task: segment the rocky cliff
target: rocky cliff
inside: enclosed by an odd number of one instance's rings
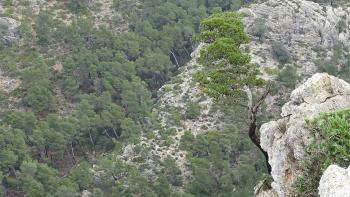
[[[250,34],[251,41],[249,47],[253,62],[259,64],[266,72],[266,68],[277,68],[280,64],[272,52],[274,43],[282,44],[285,47],[291,58],[290,62],[296,65],[300,74],[307,78],[317,71],[317,66],[314,61],[319,57],[322,50],[326,49],[326,54],[322,54],[329,57],[333,54],[329,49],[340,43],[349,46],[350,30],[349,22],[350,16],[350,7],[340,7],[336,8],[329,6],[324,6],[310,1],[300,0],[269,0],[264,3],[258,4],[254,4],[246,8],[241,9],[240,12],[244,14],[244,23],[246,27],[246,31]],[[257,27],[258,24],[266,26],[264,27]],[[266,76],[268,79],[272,76]]]
[[[266,71],[274,69],[278,70],[282,66],[273,52],[274,43],[278,43],[284,46],[290,56],[290,63],[296,65],[297,70],[301,77],[300,84],[319,70],[315,60],[322,58],[329,59],[333,54],[331,49],[340,43],[349,48],[350,26],[340,27],[341,24],[350,22],[350,8],[334,8],[330,6],[322,6],[314,2],[299,0],[269,0],[263,3],[254,4],[239,11],[244,14],[243,18],[246,30],[249,34],[251,41],[247,47],[252,57],[252,63],[258,63],[265,79],[276,80],[277,75]],[[282,118],[264,125],[261,130],[262,134],[262,145],[269,153],[271,163],[273,167],[273,190],[266,192],[265,197],[274,195],[285,196],[291,195],[293,182],[298,175],[298,162],[303,158],[305,145],[311,140],[305,127],[305,117],[311,118],[320,112],[337,110],[346,107],[350,107],[349,85],[344,81],[326,74],[317,74],[291,93],[291,100],[282,109]],[[158,103],[154,111],[161,123],[161,128],[174,128],[176,132],[168,136],[172,143],[169,147],[163,147],[162,130],[152,131],[152,139],[145,135],[141,137],[141,142],[150,149],[151,157],[158,156],[162,159],[169,157],[174,158],[184,178],[188,178],[190,174],[185,156],[186,152],[179,150],[180,140],[186,130],[196,134],[210,130],[222,130],[223,124],[220,112],[212,113],[212,101],[200,92],[193,77],[195,73],[202,69],[196,60],[199,56],[201,45],[191,54],[193,60],[179,70],[180,74],[159,90]],[[196,118],[192,119],[184,118],[177,122],[173,120],[181,117],[185,117],[189,102],[196,103],[200,106],[200,112]],[[274,102],[281,95],[289,97],[291,89],[280,88],[280,93],[267,99],[268,104],[274,108],[279,108]],[[259,19],[263,19],[266,29],[261,37],[256,36],[255,27]],[[326,51],[324,55],[321,50]]]
[[[261,144],[264,150],[268,151],[269,157],[269,161],[272,167],[272,175],[273,181],[271,185],[274,191],[280,196],[293,196],[293,183],[300,174],[301,169],[299,165],[303,159],[305,154],[305,148],[311,141],[310,131],[307,126],[306,120],[313,118],[322,112],[332,112],[341,109],[350,108],[350,85],[342,80],[327,74],[315,74],[303,84],[293,91],[290,97],[290,101],[283,106],[280,120],[270,122],[263,124],[260,130],[261,134]],[[326,190],[330,191],[324,183],[330,180],[328,171],[321,182],[320,191],[324,194]],[[333,188],[333,191],[337,192],[337,189]],[[324,197],[329,195],[320,195]],[[341,183],[346,185],[346,182]]]
[[[272,190],[261,192],[259,196],[292,196],[293,192],[292,185],[300,173],[299,162],[304,158],[304,149],[311,139],[304,119],[314,117],[321,112],[333,111],[350,107],[350,86],[344,81],[326,74],[313,74],[320,71],[320,67],[333,57],[336,53],[333,49],[340,46],[344,48],[338,58],[338,71],[348,52],[350,33],[350,8],[345,6],[337,8],[325,5],[321,5],[314,2],[302,0],[268,0],[263,3],[255,4],[240,10],[243,15],[245,27],[251,39],[248,46],[253,63],[260,64],[264,79],[278,80],[277,74],[283,65],[274,52],[276,44],[281,46],[288,58],[288,63],[295,65],[300,78],[298,82],[300,86],[291,93],[291,89],[279,88],[279,94],[269,97],[267,101],[273,111],[279,111],[280,107],[276,106],[276,100],[281,97],[290,98],[288,103],[283,106],[280,119],[264,124],[261,129],[261,139],[263,148],[269,153],[273,179]],[[338,168],[336,173],[334,168],[326,172],[319,188],[321,196],[329,196],[339,189],[338,196],[342,196],[341,189],[344,185],[344,179],[337,175],[345,173]],[[328,185],[335,179],[339,180]]]

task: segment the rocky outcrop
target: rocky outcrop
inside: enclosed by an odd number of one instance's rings
[[[268,152],[269,158],[269,162],[272,167],[272,175],[273,181],[271,185],[273,190],[281,197],[286,197],[293,196],[293,190],[292,185],[296,179],[300,174],[299,163],[304,158],[305,148],[311,141],[311,135],[305,120],[313,118],[322,112],[330,112],[346,108],[350,108],[350,85],[342,80],[324,73],[319,73],[314,75],[291,93],[290,101],[283,106],[280,120],[265,123],[260,129],[261,135],[261,146]]]
[[[324,49],[328,52],[327,56],[331,56],[330,48],[340,43],[350,47],[349,39],[350,37],[350,26],[348,25],[350,20],[350,7],[340,7],[336,8],[329,6],[323,6],[310,1],[300,0],[269,0],[260,4],[254,4],[239,11],[246,16],[243,18],[246,29],[252,39],[248,46],[252,56],[252,62],[257,63],[264,68],[277,68],[279,63],[271,52],[273,43],[276,42],[281,44],[289,51],[291,58],[291,63],[295,64],[298,68],[299,73],[307,77],[309,77],[316,72],[316,66],[314,62],[320,50]],[[260,18],[265,21],[266,31],[260,40],[255,36],[254,28]],[[271,78],[272,76],[265,72],[265,78]]]
[[[347,169],[342,168],[336,165],[330,165],[326,170],[321,178],[319,188],[319,193],[320,197],[345,197],[350,195],[350,167]]]
[[[1,39],[4,43],[9,45],[10,44],[18,41],[19,39],[18,28],[20,24],[19,22],[14,19],[6,17],[0,17],[0,33]]]

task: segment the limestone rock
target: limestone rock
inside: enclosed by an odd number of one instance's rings
[[[346,108],[350,108],[350,85],[342,80],[324,73],[319,73],[314,75],[291,93],[290,101],[283,106],[281,114],[282,118],[276,121],[273,121],[263,124],[260,130],[261,134],[261,144],[264,150],[268,151],[269,157],[269,162],[272,167],[272,173],[273,181],[271,185],[273,189],[277,192],[278,196],[285,197],[293,196],[293,192],[292,185],[300,173],[298,164],[304,157],[305,146],[309,144],[311,140],[310,131],[309,131],[305,120],[313,118],[322,112],[330,112]]]
[[[321,178],[319,188],[319,193],[320,197],[343,197],[350,196],[350,167],[347,169],[342,168],[336,165],[330,165],[326,170]]]
[[[89,190],[86,190],[82,191],[81,197],[90,197],[91,196],[91,192],[87,191]]]
[[[0,72],[0,91],[6,92],[7,93],[11,92],[20,86],[21,82],[19,79],[15,79],[7,76],[3,76],[1,70]]]
[[[123,158],[127,160],[131,158],[135,155],[134,149],[134,145],[129,144],[129,145],[126,146],[123,151]]]
[[[272,43],[277,42],[285,46],[291,55],[293,62],[298,68],[299,73],[308,77],[316,72],[316,66],[313,60],[317,58],[317,51],[320,49],[328,49],[340,43],[350,47],[349,38],[350,40],[350,25],[345,25],[343,31],[339,27],[340,22],[346,22],[343,24],[348,24],[350,20],[350,7],[340,7],[336,8],[329,6],[323,6],[311,1],[299,0],[268,0],[263,3],[250,5],[246,8],[243,8],[239,11],[244,14],[244,22],[246,31],[250,34],[251,41],[248,46],[251,52],[253,62],[258,64],[263,67],[276,68],[279,64],[271,53],[272,49]],[[253,33],[254,26],[257,19],[264,19],[268,30],[263,38],[259,40]],[[266,72],[265,78],[272,78]]]
[[[0,34],[1,38],[6,44],[10,44],[19,40],[18,29],[19,25],[20,27],[20,22],[17,21],[17,20],[7,17],[0,17]]]

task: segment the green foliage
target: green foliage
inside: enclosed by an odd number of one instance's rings
[[[326,62],[322,64],[321,63],[320,70],[323,72],[325,72],[331,75],[332,75],[336,76],[338,72],[338,68],[336,64],[332,62]]]
[[[322,54],[318,55],[322,57],[314,62],[317,65],[320,72],[325,72],[331,75],[339,77],[348,82],[350,81],[350,76],[349,78],[350,72],[350,58],[347,54],[348,49],[347,48],[340,45],[336,45],[331,49],[332,51],[332,55],[330,59],[328,58],[324,58]],[[339,61],[343,59],[345,59],[345,61]]]
[[[174,107],[172,107],[169,112],[170,112],[170,113],[172,117],[171,119],[174,124],[177,125],[182,125],[182,115],[178,109]]]
[[[37,164],[33,162],[24,161],[21,165],[20,167],[21,173],[24,175],[22,176],[29,177],[34,177],[35,173],[36,175],[37,169]]]
[[[347,30],[347,24],[345,16],[344,18],[343,16],[339,22],[338,23],[338,27],[337,25],[339,32],[340,33],[348,31]]]
[[[91,185],[93,182],[93,176],[90,171],[90,167],[89,163],[85,162],[82,162],[72,170],[72,179],[78,184],[81,191],[84,190],[89,189]]]
[[[193,146],[192,142],[195,140],[195,136],[194,136],[191,131],[185,131],[184,135],[182,136],[181,141],[180,148],[183,150],[191,150],[192,148],[192,144]]]
[[[187,102],[185,116],[188,119],[195,119],[200,115],[201,111],[201,107],[198,103],[190,102],[188,104]]]
[[[251,30],[251,34],[254,36],[258,37],[260,41],[261,40],[263,39],[265,35],[268,30],[267,26],[266,25],[266,20],[262,18],[259,18],[254,21],[254,24]]]
[[[2,121],[6,124],[11,125],[11,127],[16,129],[20,129],[24,131],[28,134],[32,132],[34,130],[36,123],[36,118],[34,114],[30,112],[8,112],[4,117]]]
[[[181,172],[179,168],[177,166],[174,159],[172,159],[169,155],[166,159],[165,157],[163,164],[162,162],[163,169],[163,173],[167,179],[167,181],[164,180],[162,180],[163,183],[161,184],[166,184],[167,182],[168,181],[171,184],[175,186],[181,186],[182,184]],[[162,179],[164,179],[163,177]],[[167,191],[166,189],[165,191]]]
[[[24,191],[26,195],[26,196],[31,197],[44,197],[46,196],[45,191],[43,185],[39,182],[31,178],[28,178],[24,180]]]
[[[306,159],[301,164],[303,174],[298,179],[295,185],[297,196],[318,196],[318,184],[323,172],[329,165],[334,164],[344,167],[350,166],[350,157],[348,153],[350,149],[350,136],[349,132],[350,126],[350,111],[348,110],[341,111],[330,113],[325,113],[320,115],[312,121],[309,121],[310,129],[312,129],[314,138],[312,143],[306,149],[307,154]]]
[[[5,192],[21,192],[26,196],[59,196],[70,197],[77,196],[81,190],[87,189],[92,192],[92,196],[175,196],[169,184],[182,187],[181,172],[173,159],[168,158],[161,164],[164,168],[164,172],[154,184],[142,173],[144,166],[143,162],[147,159],[146,150],[139,150],[140,169],[115,160],[115,155],[120,154],[125,144],[137,144],[140,138],[140,131],[146,128],[153,129],[149,121],[153,102],[158,88],[171,78],[177,69],[177,61],[180,66],[189,61],[192,47],[192,35],[199,32],[199,22],[209,14],[223,10],[235,10],[251,0],[179,1],[167,0],[142,2],[142,6],[135,5],[131,0],[114,1],[115,13],[126,12],[130,31],[116,33],[115,29],[101,25],[97,28],[89,15],[94,6],[93,1],[79,0],[61,1],[64,5],[56,15],[55,10],[42,11],[37,15],[25,9],[18,32],[21,37],[20,45],[1,46],[0,55],[2,62],[1,69],[8,76],[19,78],[22,82],[19,88],[10,94],[1,95],[1,103],[7,104],[7,98],[19,98],[22,102],[10,107],[20,106],[22,110],[6,112],[1,115],[0,136],[0,196]],[[189,118],[195,118],[200,110],[196,104],[189,104],[187,114]],[[105,172],[97,181],[90,173],[91,164],[96,162],[97,170]],[[68,23],[61,21],[60,14],[67,13],[65,9],[69,10],[74,18]],[[182,114],[178,111],[173,113],[175,122],[181,124]],[[15,8],[6,8],[6,15],[15,15]],[[3,6],[15,6],[14,1],[4,0]],[[20,1],[19,5],[29,7],[29,1]],[[173,130],[167,130],[165,135],[173,135]],[[167,145],[172,143],[171,138],[165,138]],[[226,48],[232,42],[223,40]],[[109,23],[113,27],[116,14]],[[0,33],[4,33],[7,27],[1,27]],[[55,66],[62,64],[63,68],[57,70]],[[244,57],[240,62],[247,61],[249,57]],[[190,196],[188,193],[180,196]],[[229,29],[235,28],[234,24]]]
[[[259,73],[258,67],[253,64],[249,64],[250,60],[249,55],[242,52],[239,48],[241,44],[248,42],[248,38],[244,30],[243,24],[239,15],[235,13],[230,12],[224,13],[215,14],[202,21],[201,26],[200,40],[209,44],[207,48],[201,51],[201,60],[207,67],[205,71],[198,74],[197,78],[205,89],[207,93],[215,97],[223,96],[233,96],[238,97],[243,95],[242,87],[247,86],[259,86],[263,84],[263,80],[257,77]]]
[[[281,83],[287,87],[292,88],[292,90],[295,86],[299,78],[299,75],[297,73],[297,68],[292,64],[288,64],[283,67],[283,69],[279,72],[278,77],[278,79]]]
[[[275,41],[272,45],[272,51],[274,56],[278,61],[279,63],[284,64],[289,63],[291,60],[291,56],[288,50],[283,44],[276,42]]]
[[[53,112],[56,110],[56,100],[50,88],[40,84],[37,84],[28,89],[28,93],[24,98],[24,102],[27,106],[32,108],[35,113],[40,114],[45,114]]]
[[[166,177],[164,176],[160,176],[158,179],[156,184],[155,185],[155,190],[158,197],[166,197],[170,196],[171,192],[170,186]]]
[[[195,196],[251,196],[253,191],[249,188],[253,188],[260,176],[262,168],[258,169],[253,167],[260,165],[258,160],[253,161],[250,157],[244,156],[244,152],[249,150],[249,147],[244,147],[245,141],[238,138],[237,134],[233,134],[232,132],[223,133],[215,132],[209,132],[205,134],[198,135],[194,138],[188,131],[181,140],[181,147],[189,152],[188,157],[190,161],[190,165],[193,171],[193,179],[187,187],[187,192]],[[236,159],[232,159],[234,155]],[[237,163],[241,163],[238,166]]]
[[[66,3],[66,7],[70,10],[75,13],[87,14],[89,10],[88,7],[87,1],[85,0],[68,0]]]

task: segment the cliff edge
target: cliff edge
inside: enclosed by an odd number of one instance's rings
[[[310,78],[291,93],[290,101],[283,106],[280,120],[270,122],[263,124],[260,130],[261,134],[261,144],[264,150],[268,151],[269,157],[269,162],[272,167],[272,174],[273,181],[271,185],[273,191],[282,197],[293,196],[293,184],[301,173],[300,162],[304,159],[306,146],[310,143],[312,139],[310,131],[307,126],[306,119],[312,119],[322,112],[333,112],[341,109],[350,108],[350,84],[340,79],[324,73],[317,73]],[[328,176],[327,173],[323,177],[321,183],[327,183],[332,176]],[[326,188],[326,190],[336,192],[332,194],[336,196],[337,189]],[[320,190],[324,191],[325,186],[321,186]],[[319,194],[325,194],[320,196],[329,196],[324,192]],[[332,173],[334,180],[337,173]],[[341,184],[346,184],[349,182],[343,181]],[[345,189],[350,187],[342,185]]]

